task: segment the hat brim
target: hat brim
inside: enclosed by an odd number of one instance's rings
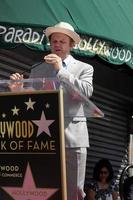
[[[80,42],[80,36],[75,32],[64,28],[56,27],[49,27],[47,28],[45,29],[47,30],[44,30],[45,35],[48,37],[52,34],[55,33],[61,33],[65,34],[71,38],[72,38],[76,45],[77,44]]]

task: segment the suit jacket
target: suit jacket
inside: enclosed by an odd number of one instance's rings
[[[61,68],[57,74],[52,65],[45,63],[43,63],[35,67],[31,70],[30,78],[48,77],[47,78],[53,77],[57,77],[57,78],[62,84],[64,92],[64,114],[65,120],[64,118],[65,132],[65,141],[66,147],[72,148],[77,147],[88,147],[89,145],[88,131],[86,123],[86,118],[84,108],[84,104],[82,100],[78,97],[75,97],[75,94],[72,89],[71,86],[75,87],[87,97],[89,98],[92,95],[93,89],[92,83],[93,79],[93,68],[92,66],[88,64],[75,59],[71,56],[71,61],[69,65],[68,64],[67,69]]]

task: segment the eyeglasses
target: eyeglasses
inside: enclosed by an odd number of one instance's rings
[[[108,171],[100,171],[100,174],[106,174],[104,175],[108,174]]]

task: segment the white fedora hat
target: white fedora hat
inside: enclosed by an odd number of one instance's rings
[[[64,22],[61,22],[55,25],[56,26],[49,27],[44,30],[45,35],[48,37],[52,34],[55,33],[62,33],[67,35],[71,38],[72,38],[76,45],[77,44],[78,44],[80,40],[80,36],[75,32],[73,27],[68,23]]]

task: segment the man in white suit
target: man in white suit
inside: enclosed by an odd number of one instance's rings
[[[42,77],[56,77],[61,82],[65,82],[75,87],[84,95],[89,98],[92,94],[93,90],[92,80],[93,82],[93,67],[90,65],[77,60],[73,58],[70,54],[70,52],[74,46],[80,42],[80,38],[71,25],[65,22],[61,22],[53,26],[48,28],[44,31],[49,40],[51,48],[51,53],[44,57],[45,62],[33,68],[30,75],[31,78]],[[87,126],[86,121],[86,117],[84,113],[84,108],[80,98],[78,101],[78,97],[73,96],[67,87],[64,86],[64,99],[65,135],[66,157],[67,183],[67,200],[81,200],[84,198],[85,194],[83,189],[84,185],[86,165],[87,147],[89,147],[89,142]],[[17,73],[10,76],[10,78],[14,80],[23,78],[23,76]]]

